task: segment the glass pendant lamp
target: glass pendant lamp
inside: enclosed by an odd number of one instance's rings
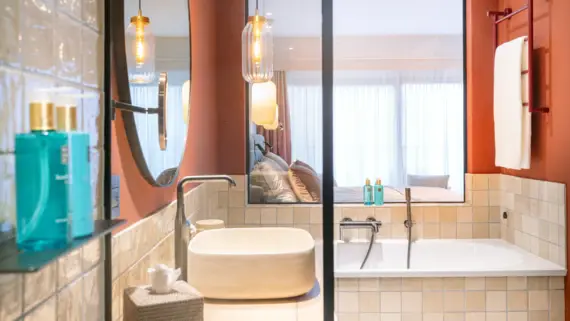
[[[242,33],[242,74],[244,79],[250,83],[261,83],[271,81],[273,74],[273,39],[271,29],[266,18],[258,14],[258,0],[256,2],[255,16],[248,16],[248,21]]]
[[[126,31],[126,49],[128,69],[129,79],[129,83],[142,84],[147,84],[152,83],[156,80],[155,65],[155,39],[150,26],[150,19],[142,15],[141,0],[139,0],[139,9],[137,15],[131,17],[129,26]]]
[[[190,80],[186,80],[188,81],[185,81],[182,87],[182,94],[183,112],[183,116],[184,122],[187,126],[189,122],[190,102]]]
[[[251,116],[252,120],[256,125],[263,126],[271,126],[278,120],[278,111],[276,99],[276,86],[272,81],[261,83],[255,83],[252,85],[251,98]]]

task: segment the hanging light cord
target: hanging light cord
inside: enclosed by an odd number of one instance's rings
[[[139,0],[139,15],[143,14],[142,13],[142,8],[141,4],[142,0]]]

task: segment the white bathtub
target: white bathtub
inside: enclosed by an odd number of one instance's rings
[[[362,242],[346,243],[339,241],[335,243],[335,278],[398,277],[453,277],[504,276],[566,276],[565,268],[527,252],[507,242],[497,239],[471,240],[420,240],[412,242],[410,270],[406,268],[407,240],[398,240],[386,239],[377,241],[373,247],[366,265],[360,271],[360,266],[368,248],[368,243]]]

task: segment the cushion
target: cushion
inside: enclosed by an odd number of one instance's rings
[[[284,171],[288,171],[289,166],[285,160],[280,156],[276,154],[271,152],[267,152],[265,156],[266,157],[272,160]]]
[[[251,184],[262,187],[264,191],[264,197],[267,202],[272,203],[286,203],[297,202],[297,198],[289,183],[286,171],[281,170],[280,166],[274,161],[264,156],[261,161],[256,164],[251,174]]]
[[[294,190],[298,198],[302,200],[308,198],[305,192],[305,189],[310,196],[311,196],[312,202],[321,202],[321,181],[318,175],[311,166],[301,161],[296,160],[289,168],[289,173],[290,183],[294,186],[293,190]]]
[[[434,187],[437,187],[447,189],[448,187],[449,175],[413,175],[407,174],[407,185],[410,186]]]

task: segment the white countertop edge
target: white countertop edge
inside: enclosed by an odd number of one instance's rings
[[[563,268],[558,269],[544,270],[503,270],[459,271],[436,271],[408,270],[404,271],[400,270],[394,271],[387,270],[377,271],[347,271],[335,272],[335,278],[418,278],[441,277],[526,277],[555,276],[566,276],[567,270]]]

